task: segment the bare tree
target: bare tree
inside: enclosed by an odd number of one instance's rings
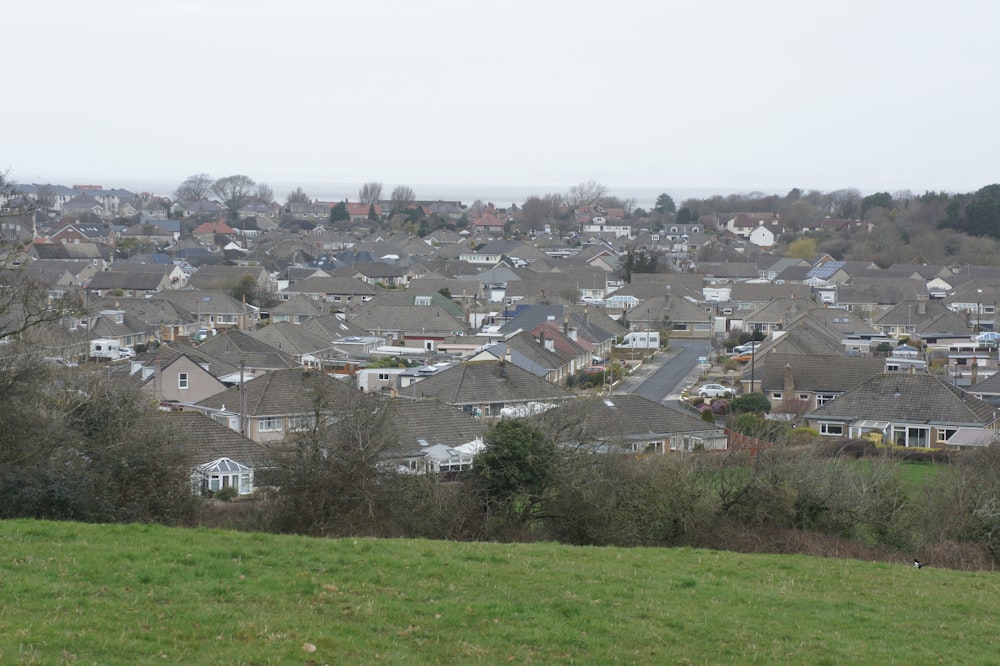
[[[381,198],[383,186],[381,182],[375,181],[365,182],[359,190],[358,195],[360,202],[371,205],[379,202]]]
[[[392,192],[390,199],[391,203],[391,207],[393,211],[402,211],[409,207],[416,199],[414,191],[408,186],[398,185]]]
[[[567,200],[570,205],[576,207],[593,205],[599,203],[603,197],[607,194],[607,187],[593,180],[590,180],[571,187],[567,196]]]
[[[274,201],[274,193],[272,188],[267,183],[258,183],[257,186],[255,198],[258,202],[268,204]]]
[[[15,182],[9,178],[6,172],[0,172],[0,215],[5,216],[10,216],[22,214],[23,200],[19,193]]]
[[[180,201],[197,201],[206,198],[213,190],[213,186],[216,181],[208,174],[202,173],[190,176],[183,181],[174,192],[174,199]]]
[[[251,200],[255,192],[256,184],[251,178],[245,175],[233,175],[218,179],[211,185],[211,191],[219,198],[226,209],[230,218],[234,220],[238,219],[240,210]]]
[[[274,448],[276,484],[281,488],[275,517],[277,530],[322,535],[375,534],[392,522],[389,518],[394,509],[395,467],[385,464],[386,454],[398,443],[385,404],[352,389],[347,393],[332,385],[336,381],[321,373],[313,373],[304,381],[303,388],[312,405],[312,412],[299,428]]]
[[[286,204],[307,204],[312,202],[310,197],[300,186],[286,196]]]

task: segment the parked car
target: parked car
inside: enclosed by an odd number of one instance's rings
[[[745,363],[750,361],[753,355],[753,352],[742,352],[732,357],[736,361]]]
[[[733,347],[733,353],[738,354],[753,353],[762,343],[759,341],[755,341]]]
[[[697,390],[697,394],[704,398],[713,398],[722,397],[727,398],[732,396],[733,393],[731,388],[718,384],[706,384],[701,386]]]

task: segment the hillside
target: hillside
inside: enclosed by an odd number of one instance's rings
[[[998,646],[994,619],[1000,576],[889,564],[789,556],[755,556],[688,549],[575,548],[548,544],[513,545],[366,539],[327,540],[157,526],[0,521],[0,586],[5,600],[0,615],[0,663],[224,663],[228,664],[333,663],[776,663],[985,663],[995,659]]]

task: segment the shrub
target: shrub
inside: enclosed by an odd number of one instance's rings
[[[220,489],[214,493],[213,497],[221,501],[229,502],[238,497],[238,492],[236,488],[232,486],[228,486]]]

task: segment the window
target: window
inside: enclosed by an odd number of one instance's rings
[[[382,381],[386,381],[390,379],[390,373],[384,372],[379,372],[378,375],[378,380]]]
[[[893,440],[896,445],[908,447],[931,447],[929,427],[903,427],[893,427]]]
[[[771,397],[772,401],[779,401],[783,400],[783,394],[780,392],[772,392]]]
[[[280,432],[282,429],[282,421],[281,417],[272,416],[270,417],[263,417],[258,420],[258,430],[261,432]]]
[[[178,389],[184,390],[189,388],[189,373],[183,372],[178,374]]]
[[[821,434],[831,436],[843,436],[844,432],[844,427],[842,423],[820,423],[820,430]]]
[[[816,394],[816,401],[817,407],[822,406],[832,401],[836,396],[832,394]]]
[[[952,437],[957,431],[957,428],[939,428],[937,431],[937,441],[946,441]]]

